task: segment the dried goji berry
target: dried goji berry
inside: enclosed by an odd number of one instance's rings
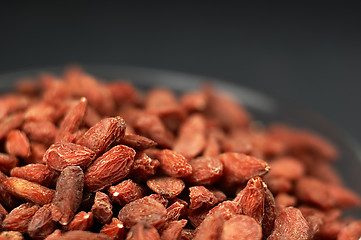
[[[92,212],[94,217],[97,221],[103,225],[109,222],[113,216],[112,205],[110,201],[110,199],[107,194],[100,192],[96,192],[93,207],[92,205],[91,212]]]
[[[20,232],[16,231],[2,231],[0,234],[0,239],[3,240],[24,240],[24,238],[22,234]]]
[[[121,205],[124,205],[135,200],[143,197],[145,193],[145,192],[144,188],[140,185],[136,183],[134,183],[131,179],[127,179],[118,184],[114,186],[109,187],[108,192],[111,197],[112,201]]]
[[[14,156],[3,153],[0,153],[0,171],[5,172],[3,173],[9,174],[11,169],[17,167],[19,164],[19,160],[15,157]]]
[[[222,231],[220,239],[223,240],[232,240],[236,239],[241,240],[246,240],[250,239],[255,240],[261,240],[262,238],[262,229],[258,222],[254,219],[248,216],[242,215],[238,215],[233,217],[227,221],[224,222]]]
[[[123,222],[116,218],[112,218],[111,222],[109,224],[105,224],[100,231],[100,233],[104,234],[110,237],[111,240],[123,240],[125,236],[126,233],[124,224],[123,223]]]
[[[252,217],[261,225],[264,216],[265,200],[265,190],[266,186],[260,177],[256,177],[249,180],[245,188],[240,192],[238,194],[234,201],[239,203],[243,214]]]
[[[119,139],[119,143],[122,144],[126,145],[136,150],[140,150],[139,151],[154,147],[158,144],[156,142],[150,139],[143,136],[138,135],[134,134],[125,134],[125,136]]]
[[[90,212],[87,213],[83,211],[81,211],[76,214],[70,223],[66,226],[64,226],[65,230],[70,231],[74,231],[78,230],[83,231],[89,230],[92,227],[93,223],[93,214]]]
[[[173,198],[178,195],[182,192],[185,186],[184,182],[181,179],[173,177],[162,176],[158,176],[147,180],[146,185],[155,192],[165,197],[166,198]]]
[[[166,224],[161,230],[161,239],[164,240],[177,240],[182,230],[185,226],[187,224],[187,220],[183,219],[178,221],[173,221]]]
[[[113,184],[118,182],[127,176],[133,163],[135,152],[133,149],[128,147],[124,145],[117,145],[96,159],[88,168],[85,173],[85,187],[90,191],[95,191],[103,189]]]
[[[204,117],[200,114],[195,114],[188,117],[187,119],[182,125],[179,131],[178,137],[173,147],[173,150],[180,153],[188,159],[191,159],[200,154],[204,148],[206,143],[206,121]]]
[[[198,157],[200,158],[193,159],[189,161],[190,166],[191,164],[192,170],[192,174],[187,177],[186,178],[187,181],[193,184],[200,185],[210,185],[214,183],[219,180],[223,173],[223,165],[221,161],[219,159],[211,157]]]
[[[69,143],[58,143],[50,146],[44,155],[43,159],[50,168],[58,171],[62,171],[64,169],[68,166],[78,166],[85,169],[91,164],[95,156],[95,152],[86,147],[77,144]]]
[[[40,208],[33,216],[28,226],[28,230],[27,231],[30,236],[34,239],[44,239],[54,231],[56,226],[54,221],[52,219],[51,208],[51,204],[47,204]]]
[[[156,228],[153,226],[145,222],[139,222],[131,228],[127,235],[126,239],[129,240],[140,240],[144,239],[151,240],[161,240],[160,236]]]
[[[137,200],[136,200],[127,204],[121,209],[119,213],[118,218],[125,223],[126,227],[129,228],[135,225],[140,222],[146,222],[154,227],[159,228],[163,225],[166,219],[166,215],[167,213],[165,207],[157,201],[150,198],[142,198]]]
[[[160,164],[160,162],[156,159],[150,157],[144,152],[138,152],[135,157],[134,161],[129,174],[129,177],[133,178],[136,182],[141,182],[145,180],[154,175],[155,175],[156,171]]]
[[[27,181],[27,180],[15,177],[9,177],[2,182],[5,186],[7,191],[8,191],[12,194],[20,198],[28,200],[40,205],[43,205],[52,202],[55,194],[54,190],[48,188],[33,182]]]
[[[40,207],[31,203],[26,203],[22,204],[16,208],[12,209],[12,211],[7,215],[3,221],[2,226],[3,230],[14,231],[18,231],[22,233],[26,233],[28,229],[29,224],[32,218],[39,209]]]
[[[49,145],[53,143],[57,134],[58,128],[52,122],[48,121],[30,121],[32,122],[28,122],[24,123],[23,127],[22,127],[25,133],[26,133],[30,140],[35,141]]]
[[[126,126],[123,118],[119,117],[114,117],[110,118],[106,118],[102,120],[90,128],[76,143],[86,147],[92,150],[96,153],[96,157],[100,155],[104,152],[115,142],[124,135]]]
[[[58,176],[58,173],[50,169],[46,165],[42,164],[30,164],[20,167],[16,167],[11,170],[10,175],[12,177],[16,177],[21,178],[49,187],[53,186]]]
[[[301,239],[307,240],[309,232],[309,227],[307,222],[298,208],[288,207],[283,209],[282,209],[276,218],[274,231],[272,233],[267,239],[270,240],[288,239],[289,240],[303,240]]]
[[[11,130],[7,136],[5,147],[7,152],[12,155],[17,156],[24,158],[28,157],[30,154],[30,145],[29,140],[25,134],[25,133],[19,130]]]
[[[213,194],[213,193],[203,186],[195,186],[189,188],[189,192],[190,202],[189,209],[193,209],[191,210],[197,209],[202,207],[206,207],[207,208],[212,206],[216,204],[218,200]]]
[[[161,151],[158,155],[158,159],[160,162],[160,168],[167,174],[174,177],[184,177],[189,176],[192,172],[192,168],[185,157],[182,155],[170,150],[166,149]]]
[[[250,178],[263,175],[268,172],[270,168],[268,164],[264,161],[260,159],[247,155],[240,153],[224,153],[218,156],[223,165],[223,180],[227,185],[232,184],[238,184],[246,182]]]
[[[81,203],[83,194],[84,174],[81,168],[77,166],[69,166],[64,169],[61,173],[59,177],[56,185],[56,189],[55,196],[53,202],[52,216],[55,221],[59,221],[63,225],[67,225],[71,220],[73,218]]]

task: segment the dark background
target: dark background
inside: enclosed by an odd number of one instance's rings
[[[121,1],[69,1],[65,3],[58,1],[9,1],[2,3],[0,13],[0,73],[4,73],[33,68],[60,66],[73,62],[82,64],[123,65],[148,67],[194,73],[224,79],[257,89],[263,92],[280,96],[315,110],[361,141],[361,113],[360,109],[361,97],[361,13],[360,4],[347,4],[324,2],[311,3],[261,2],[243,4],[206,2],[202,3],[184,3],[140,2],[128,3]]]

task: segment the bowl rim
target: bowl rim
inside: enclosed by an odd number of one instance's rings
[[[206,76],[198,74],[157,68],[110,64],[70,64],[79,66],[87,72],[99,79],[103,79],[107,81],[117,79],[113,77],[109,78],[102,76],[97,76],[99,72],[104,73],[106,72],[113,76],[118,73],[132,75],[131,79],[124,78],[133,83],[135,79],[133,76],[138,75],[138,77],[147,77],[152,76],[151,83],[149,86],[154,86],[154,83],[167,83],[166,79],[173,78],[172,82],[170,87],[182,90],[190,90],[189,86],[185,87],[184,81],[195,89],[207,81],[222,91],[231,93],[239,101],[247,106],[270,114],[275,111],[279,112],[284,110],[291,111],[290,106],[294,109],[301,113],[300,115],[312,116],[313,120],[307,122],[307,128],[313,131],[320,132],[333,142],[336,138],[342,140],[343,148],[351,151],[361,164],[361,144],[352,135],[335,124],[316,111],[310,108],[281,96],[274,96],[257,89],[252,88],[228,81],[224,79]],[[37,76],[42,73],[50,73],[61,74],[68,65],[61,66],[49,66],[33,68],[27,68],[0,73],[0,80],[2,83],[0,92],[10,89],[14,89],[16,81],[22,78],[29,78]],[[4,86],[4,80],[9,79]],[[173,80],[182,80],[181,83]],[[281,123],[288,123],[282,120]],[[337,147],[340,143],[338,141]],[[240,97],[242,94],[243,98]]]

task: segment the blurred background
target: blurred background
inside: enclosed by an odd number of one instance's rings
[[[269,2],[243,3],[187,3],[135,2],[131,3],[120,1],[50,1],[7,1],[2,3],[0,11],[0,74],[27,69],[60,66],[74,62],[82,64],[121,65],[146,67],[178,71],[203,75],[222,79],[256,89],[267,94],[279,96],[312,109],[321,114],[361,142],[361,92],[361,5],[357,3],[347,4],[325,2],[311,3]]]

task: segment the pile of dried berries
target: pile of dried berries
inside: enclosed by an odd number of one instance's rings
[[[0,100],[0,139],[1,143],[0,164],[0,239],[161,239],[165,240],[208,239],[250,239],[254,240],[267,239],[358,239],[361,235],[361,221],[341,216],[344,209],[361,205],[359,197],[343,186],[340,179],[330,164],[338,156],[335,148],[321,137],[311,132],[279,124],[266,127],[254,126],[248,113],[237,103],[208,86],[196,91],[177,96],[168,89],[156,88],[142,94],[127,82],[101,83],[77,67],[70,67],[60,79],[45,73],[36,81],[24,81],[18,84],[17,92],[2,96]]]

